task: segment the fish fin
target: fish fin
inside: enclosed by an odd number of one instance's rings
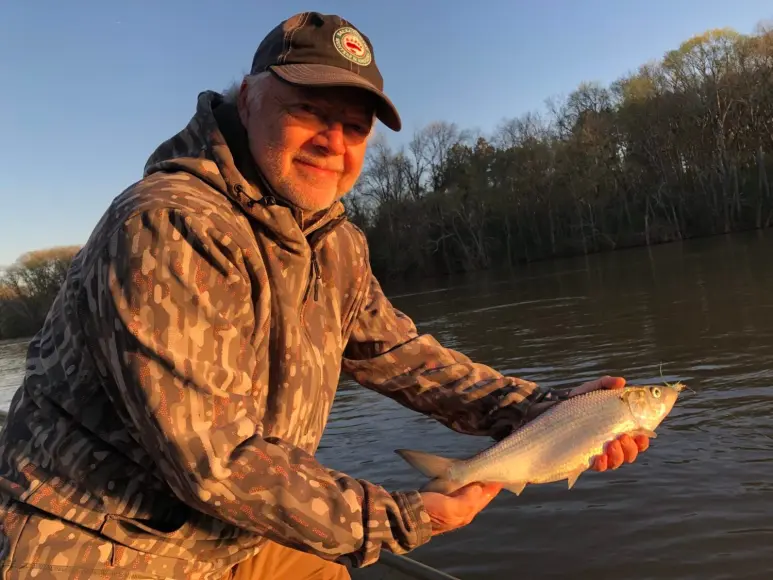
[[[403,449],[398,449],[394,451],[414,468],[427,477],[436,478],[442,478],[448,471],[448,470],[457,460],[442,457],[419,451]]]
[[[653,439],[657,438],[657,434],[652,430],[651,430],[644,428],[639,428],[631,432],[631,435],[635,436],[636,435],[644,435],[651,439]]]
[[[582,468],[568,474],[567,479],[568,489],[571,490],[575,484],[579,477],[585,470],[585,468]]]
[[[518,496],[522,493],[527,484],[528,483],[522,482],[516,482],[514,483],[510,483],[503,486],[504,488]]]

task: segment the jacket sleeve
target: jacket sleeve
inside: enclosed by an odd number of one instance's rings
[[[487,435],[497,439],[504,437],[521,424],[529,407],[545,392],[534,383],[513,377],[506,377],[487,366],[473,362],[463,354],[444,347],[431,335],[420,335],[411,319],[391,305],[373,274],[368,273],[369,281],[362,301],[353,323],[342,369],[362,385],[390,397],[406,407],[431,417],[458,432],[474,435]]]
[[[262,436],[261,409],[256,408],[252,377],[264,354],[255,352],[255,335],[266,330],[267,313],[256,313],[260,282],[248,279],[241,250],[227,233],[227,223],[218,228],[209,217],[185,215],[172,210],[155,210],[128,219],[113,235],[91,270],[85,287],[91,326],[99,329],[89,344],[103,360],[110,398],[131,417],[131,428],[160,470],[160,475],[181,500],[201,512],[265,536],[281,544],[357,567],[377,561],[381,548],[400,554],[426,543],[431,535],[430,520],[417,491],[390,493],[376,485],[321,466],[311,455],[281,440]]]

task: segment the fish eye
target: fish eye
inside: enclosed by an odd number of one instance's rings
[[[661,394],[661,389],[658,387],[654,387],[651,389],[651,393],[654,398],[660,398]]]

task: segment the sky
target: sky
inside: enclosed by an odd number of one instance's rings
[[[140,177],[148,155],[161,142],[184,127],[195,110],[197,93],[206,90],[222,91],[248,71],[254,51],[267,32],[290,15],[305,10],[339,14],[357,26],[374,44],[374,56],[385,79],[385,89],[400,111],[404,128],[398,135],[380,127],[394,147],[407,142],[414,131],[437,119],[490,134],[502,120],[543,108],[546,98],[566,95],[584,81],[596,81],[606,85],[648,61],[655,60],[690,37],[711,28],[729,27],[750,34],[758,22],[773,19],[773,5],[767,0],[528,0],[404,0],[374,1],[218,0],[133,0],[119,3],[100,0],[0,0],[0,166],[0,265],[8,265],[24,252],[53,246],[83,244],[112,199]]]

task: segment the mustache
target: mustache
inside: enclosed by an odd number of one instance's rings
[[[309,156],[296,156],[295,160],[315,167],[321,169],[342,173],[343,171],[343,163],[339,161],[333,161],[329,159],[320,158]]]

